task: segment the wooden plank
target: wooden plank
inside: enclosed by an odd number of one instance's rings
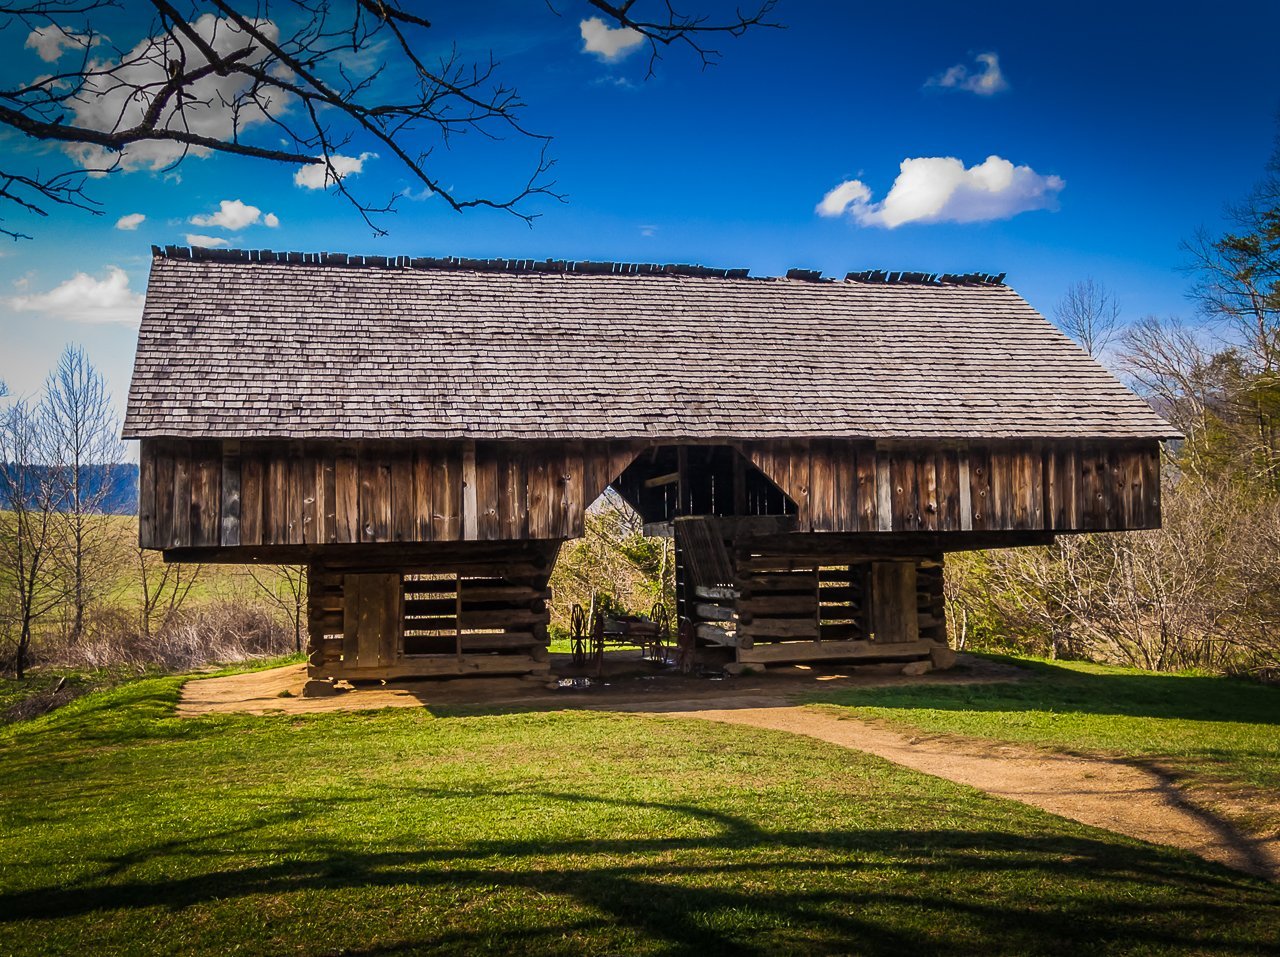
[[[373,520],[373,542],[391,542],[392,501],[391,490],[392,467],[390,454],[382,453],[376,459],[372,474],[374,501],[371,512]],[[362,456],[362,468],[364,460]]]
[[[1107,520],[1105,529],[1121,529],[1125,527],[1123,514],[1125,493],[1126,477],[1120,450],[1113,446],[1107,449],[1106,457]]]
[[[361,668],[387,667],[395,663],[400,645],[401,623],[401,575],[394,573],[360,573],[344,575],[344,665],[350,664],[354,654],[354,667]]]
[[[413,474],[414,498],[415,539],[424,542],[434,540],[433,503],[433,459],[428,449],[418,445],[413,451]]]
[[[238,440],[224,443],[221,467],[221,525],[219,541],[222,546],[239,546],[241,542],[241,474],[239,444]]]
[[[398,449],[393,452],[390,463],[390,497],[391,507],[390,536],[392,541],[401,542],[417,540],[416,529],[416,508],[414,474],[414,464],[412,451],[407,449]]]
[[[528,487],[523,456],[515,450],[505,446],[499,459],[499,521],[502,532],[501,537],[508,540],[523,539],[529,536],[528,515]]]
[[[957,456],[958,468],[959,528],[963,531],[972,531],[974,526],[973,490],[970,455],[969,448],[960,449]]]
[[[171,446],[173,451],[172,514],[172,527],[171,542],[173,546],[191,545],[191,464],[190,443],[185,441],[174,441]]]
[[[461,517],[462,539],[467,540],[478,540],[479,533],[477,471],[475,445],[474,441],[468,441],[463,444],[461,455],[462,504]]]
[[[357,458],[344,449],[336,456],[334,464],[335,492],[335,538],[338,543],[355,543],[362,540],[361,529],[361,518],[359,508],[359,466]]]
[[[830,463],[832,492],[832,510],[830,530],[839,531],[857,531],[857,483],[855,466],[856,456],[853,444],[847,441],[834,440],[827,443]]]
[[[533,448],[527,456],[528,502],[528,534],[530,538],[555,538],[552,521],[555,471],[545,448]]]
[[[343,607],[343,641],[342,662],[345,668],[354,668],[358,666],[360,645],[360,614],[363,598],[364,576],[356,574],[342,575]]]
[[[836,465],[834,460],[836,455],[835,444],[828,440],[812,440],[809,444],[810,476],[809,510],[810,524],[814,531],[830,531],[839,529],[836,517],[837,509]]]
[[[265,544],[287,544],[288,539],[287,526],[288,507],[287,492],[287,463],[284,457],[273,454],[264,454],[263,511],[263,536]]]
[[[920,504],[921,500],[917,454],[907,450],[894,450],[890,456],[890,478],[892,486],[892,526],[894,531],[915,531],[921,529]]]
[[[257,454],[251,454],[242,449],[241,464],[241,522],[240,537],[242,546],[264,544],[263,510],[265,477],[263,459]]]
[[[1009,465],[1008,510],[1004,527],[1025,530],[1033,527],[1032,502],[1033,493],[1032,478],[1032,453],[1020,448],[1004,453]]]
[[[290,544],[317,544],[318,518],[316,488],[316,459],[297,448],[291,453],[288,464],[289,499],[290,505],[289,538]]]
[[[936,454],[930,450],[917,454],[917,490],[919,498],[918,512],[922,529],[935,532],[939,526],[939,515],[938,474]]]
[[[458,541],[462,531],[462,465],[460,449],[452,445],[440,445],[435,448],[432,487],[432,513],[433,541]]]
[[[585,508],[588,503],[584,501],[585,471],[583,448],[581,443],[569,443],[566,448],[561,483],[561,533],[558,537],[569,538],[583,536],[585,529]]]
[[[476,487],[477,537],[482,540],[496,540],[502,538],[502,531],[499,496],[499,464],[497,451],[492,443],[482,443],[477,445],[476,454]]]
[[[875,453],[876,523],[876,530],[884,532],[895,530],[893,500],[893,484],[891,458],[888,452],[877,449]]]
[[[1079,460],[1081,473],[1081,527],[1088,530],[1098,530],[1106,528],[1105,454],[1093,449],[1082,449]]]
[[[806,440],[793,440],[785,445],[789,480],[788,494],[796,503],[797,529],[802,530],[812,530],[812,466],[810,443]]]
[[[937,454],[937,501],[938,505],[937,528],[941,531],[955,531],[960,529],[960,521],[961,509],[960,496],[959,451],[953,448],[940,450]]]
[[[156,537],[156,478],[154,440],[144,439],[140,441],[139,456],[139,530],[138,541],[141,548],[155,548],[159,543]]]
[[[173,523],[175,460],[171,443],[160,440],[149,440],[155,465],[155,531],[154,546],[160,548],[166,548],[172,546],[174,534]]]
[[[1160,493],[1159,446],[1152,442],[1150,447],[1141,450],[1139,454],[1140,458],[1141,504],[1140,514],[1135,518],[1141,522],[1140,528],[1151,528],[1158,527],[1160,523]]]
[[[215,546],[219,543],[221,532],[221,443],[217,441],[202,441],[192,443],[191,543],[197,547]]]
[[[750,649],[739,649],[738,661],[748,664],[757,664],[842,660],[906,659],[927,657],[935,643],[928,641],[919,641],[887,645],[863,640],[845,640],[841,641],[796,641],[754,646]]]
[[[337,543],[335,458],[331,447],[323,450],[316,460],[316,480],[317,498],[316,509],[320,527],[317,534],[317,541],[328,544]]]
[[[348,667],[345,662],[326,665],[325,677],[378,680],[415,677],[453,677],[487,675],[547,675],[551,669],[549,663],[530,654],[512,654],[448,655],[419,655],[402,657],[393,665],[368,668]]]
[[[876,467],[877,457],[874,447],[870,445],[856,445],[854,449],[854,468],[856,477],[857,493],[856,502],[857,518],[852,531],[873,531],[879,528],[877,504],[877,472]]]
[[[883,645],[917,641],[918,635],[916,565],[909,561],[872,562],[869,603],[871,625],[875,643]]]

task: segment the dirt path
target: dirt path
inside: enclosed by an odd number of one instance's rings
[[[306,674],[302,665],[188,682],[182,692],[178,714],[193,716],[213,712],[306,713],[398,707],[465,706],[482,705],[540,710],[604,710],[713,721],[783,731],[878,755],[894,763],[1040,808],[1063,817],[1158,844],[1170,845],[1271,880],[1280,880],[1280,837],[1255,838],[1242,834],[1222,818],[1192,803],[1189,795],[1155,770],[1114,759],[1056,754],[1028,747],[944,736],[918,736],[879,724],[793,703],[798,695],[821,686],[825,689],[916,680],[864,668],[842,676],[775,676],[737,679],[731,685],[704,681],[623,681],[584,693],[547,690],[542,684],[512,679],[468,679],[464,681],[365,688],[332,697],[306,698],[299,696]],[[983,667],[968,675],[933,674],[923,680],[953,683],[1011,679],[1007,672]]]
[[[1261,877],[1280,881],[1280,837],[1253,839],[1242,834],[1224,820],[1191,803],[1186,794],[1157,772],[1120,761],[1049,753],[1016,746],[991,743],[978,748],[974,742],[948,737],[916,737],[864,720],[841,717],[808,707],[778,706],[663,712],[672,717],[691,718],[784,731],[875,754],[895,763],[1043,809],[1060,816],[1158,844],[1170,845]]]

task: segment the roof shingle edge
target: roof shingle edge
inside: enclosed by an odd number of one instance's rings
[[[695,264],[670,264],[597,261],[506,259],[479,259],[455,257],[363,256],[343,253],[283,251],[152,245],[154,258],[200,262],[341,267],[521,273],[572,273],[590,275],[667,275],[687,277],[741,279],[751,278],[748,269],[711,267]],[[845,282],[928,285],[1003,285],[1005,274],[970,273],[952,274],[873,270],[846,273]],[[826,281],[819,270],[791,269],[786,274],[787,279],[807,281]]]

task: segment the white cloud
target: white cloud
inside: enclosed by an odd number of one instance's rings
[[[229,240],[221,237],[216,237],[198,234],[192,234],[188,233],[185,236],[186,245],[211,248],[225,246],[229,246]]]
[[[985,96],[989,96],[1007,89],[1009,85],[1002,72],[997,54],[992,52],[978,54],[975,59],[982,67],[977,71],[971,71],[963,64],[954,65],[942,73],[926,81],[926,86],[935,86],[966,91]]]
[[[841,183],[826,194],[814,210],[820,215],[826,217],[833,217],[841,215],[850,206],[855,203],[864,204],[870,200],[871,194],[870,190],[860,180],[850,180]]]
[[[350,175],[357,175],[362,172],[364,163],[368,160],[377,158],[377,154],[366,152],[354,157],[337,154],[330,156],[328,166],[323,162],[302,166],[295,172],[294,181],[297,186],[309,189],[323,189]]]
[[[25,48],[35,50],[40,59],[47,63],[56,62],[67,48],[77,47],[83,49],[91,43],[87,36],[67,32],[57,25],[50,25],[36,28],[28,35],[24,44]]]
[[[139,322],[143,303],[143,295],[130,289],[128,275],[117,266],[107,266],[107,276],[100,280],[81,272],[47,292],[11,297],[7,303],[13,310],[42,313],[48,317],[88,323],[108,323],[115,322],[135,324]]]
[[[583,52],[595,54],[604,62],[618,62],[636,50],[644,41],[643,35],[634,29],[627,27],[611,27],[602,19],[597,16],[580,21],[580,31],[584,43]]]
[[[1065,181],[1054,175],[1040,175],[1028,166],[1015,166],[1009,161],[993,155],[980,164],[966,168],[961,160],[951,157],[907,158],[901,164],[899,173],[886,197],[881,202],[871,202],[872,191],[859,180],[846,180],[827,193],[814,210],[821,216],[832,217],[846,214],[861,225],[895,228],[906,223],[971,222],[1005,219],[1026,211],[1057,208],[1057,195],[1065,186]]]
[[[276,228],[280,225],[280,221],[276,214],[272,213],[267,213],[263,218],[263,224],[269,228]]]
[[[257,207],[246,204],[238,199],[220,201],[219,210],[212,214],[200,214],[192,216],[189,221],[193,225],[205,227],[219,227],[231,230],[238,230],[257,223],[261,216],[261,210]]]
[[[122,216],[116,222],[115,229],[125,231],[134,231],[145,221],[146,215],[139,213],[133,213]]]
[[[189,73],[209,65],[197,46],[175,29],[174,34],[143,39],[120,60],[91,59],[87,68],[87,79],[76,97],[67,102],[76,125],[106,131],[131,127],[140,122],[150,107],[153,95],[166,86],[170,61],[184,60]],[[215,139],[228,139],[285,111],[289,103],[283,94],[259,94],[276,98],[259,104],[249,95],[253,80],[235,72],[223,77],[214,72],[185,87],[185,97],[174,97],[161,113],[159,127],[181,129]],[[145,168],[159,170],[186,155],[201,157],[210,155],[209,149],[160,140],[139,142],[118,153],[90,144],[68,144],[63,149],[94,175],[101,175],[114,166],[126,170]],[[217,53],[225,56],[246,46],[244,32],[231,21],[206,13],[189,25]],[[247,66],[259,65],[271,54],[258,43],[253,54],[240,61]],[[267,38],[277,41],[279,32],[273,22],[262,20],[255,23]]]

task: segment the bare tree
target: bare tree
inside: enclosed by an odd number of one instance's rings
[[[167,169],[188,157],[224,153],[295,166],[306,184],[332,187],[350,201],[378,235],[372,216],[391,210],[395,195],[377,201],[352,194],[345,179],[372,153],[396,163],[402,175],[455,210],[483,206],[510,211],[527,220],[526,199],[554,195],[545,137],[526,128],[521,118],[524,104],[515,89],[500,79],[496,61],[469,63],[454,47],[441,56],[427,53],[441,44],[410,0],[136,0],[122,7],[150,20],[143,36],[120,44],[102,25],[117,0],[0,0],[0,28],[26,33],[25,43],[53,65],[50,73],[0,90],[0,124],[32,141],[58,145],[74,166],[52,173],[0,169],[0,198],[41,217],[58,205],[98,211],[84,189],[89,178],[134,168]],[[714,38],[765,25],[774,0],[762,0],[753,14],[733,13],[722,20],[678,14],[667,0],[589,1],[609,26],[651,46],[650,71],[660,49],[684,45],[709,63],[715,60]],[[535,147],[504,195],[486,196],[463,192],[475,164],[446,164],[445,156],[467,132],[487,142],[513,137]],[[6,150],[5,167],[14,164],[13,151]],[[0,227],[15,239],[23,233]]]
[[[56,546],[55,517],[60,504],[58,487],[44,451],[46,432],[38,408],[20,400],[10,405],[0,417],[0,499],[5,509],[0,515],[0,574],[4,575],[12,593],[6,639],[12,649],[14,673],[19,680],[25,676],[36,623],[63,599],[59,584],[51,572],[52,556]]]
[[[1072,284],[1054,309],[1055,321],[1059,328],[1078,343],[1094,358],[1102,357],[1119,330],[1121,310],[1114,296],[1103,284],[1090,277]]]
[[[284,565],[263,567],[247,566],[247,571],[262,596],[287,616],[293,626],[295,653],[302,652],[302,635],[306,609],[308,580],[305,566]]]
[[[62,506],[54,523],[61,543],[55,558],[64,566],[71,616],[68,639],[73,644],[83,636],[86,608],[97,598],[115,563],[111,559],[119,543],[103,510],[111,495],[123,455],[118,435],[118,424],[104,378],[98,373],[79,346],[68,346],[47,381],[42,402],[42,419],[46,423],[49,455]]]
[[[141,590],[140,625],[143,637],[149,640],[156,634],[156,619],[159,618],[160,629],[179,612],[200,579],[203,565],[184,563],[169,563],[153,551],[135,546],[135,558],[139,572],[139,585]]]

